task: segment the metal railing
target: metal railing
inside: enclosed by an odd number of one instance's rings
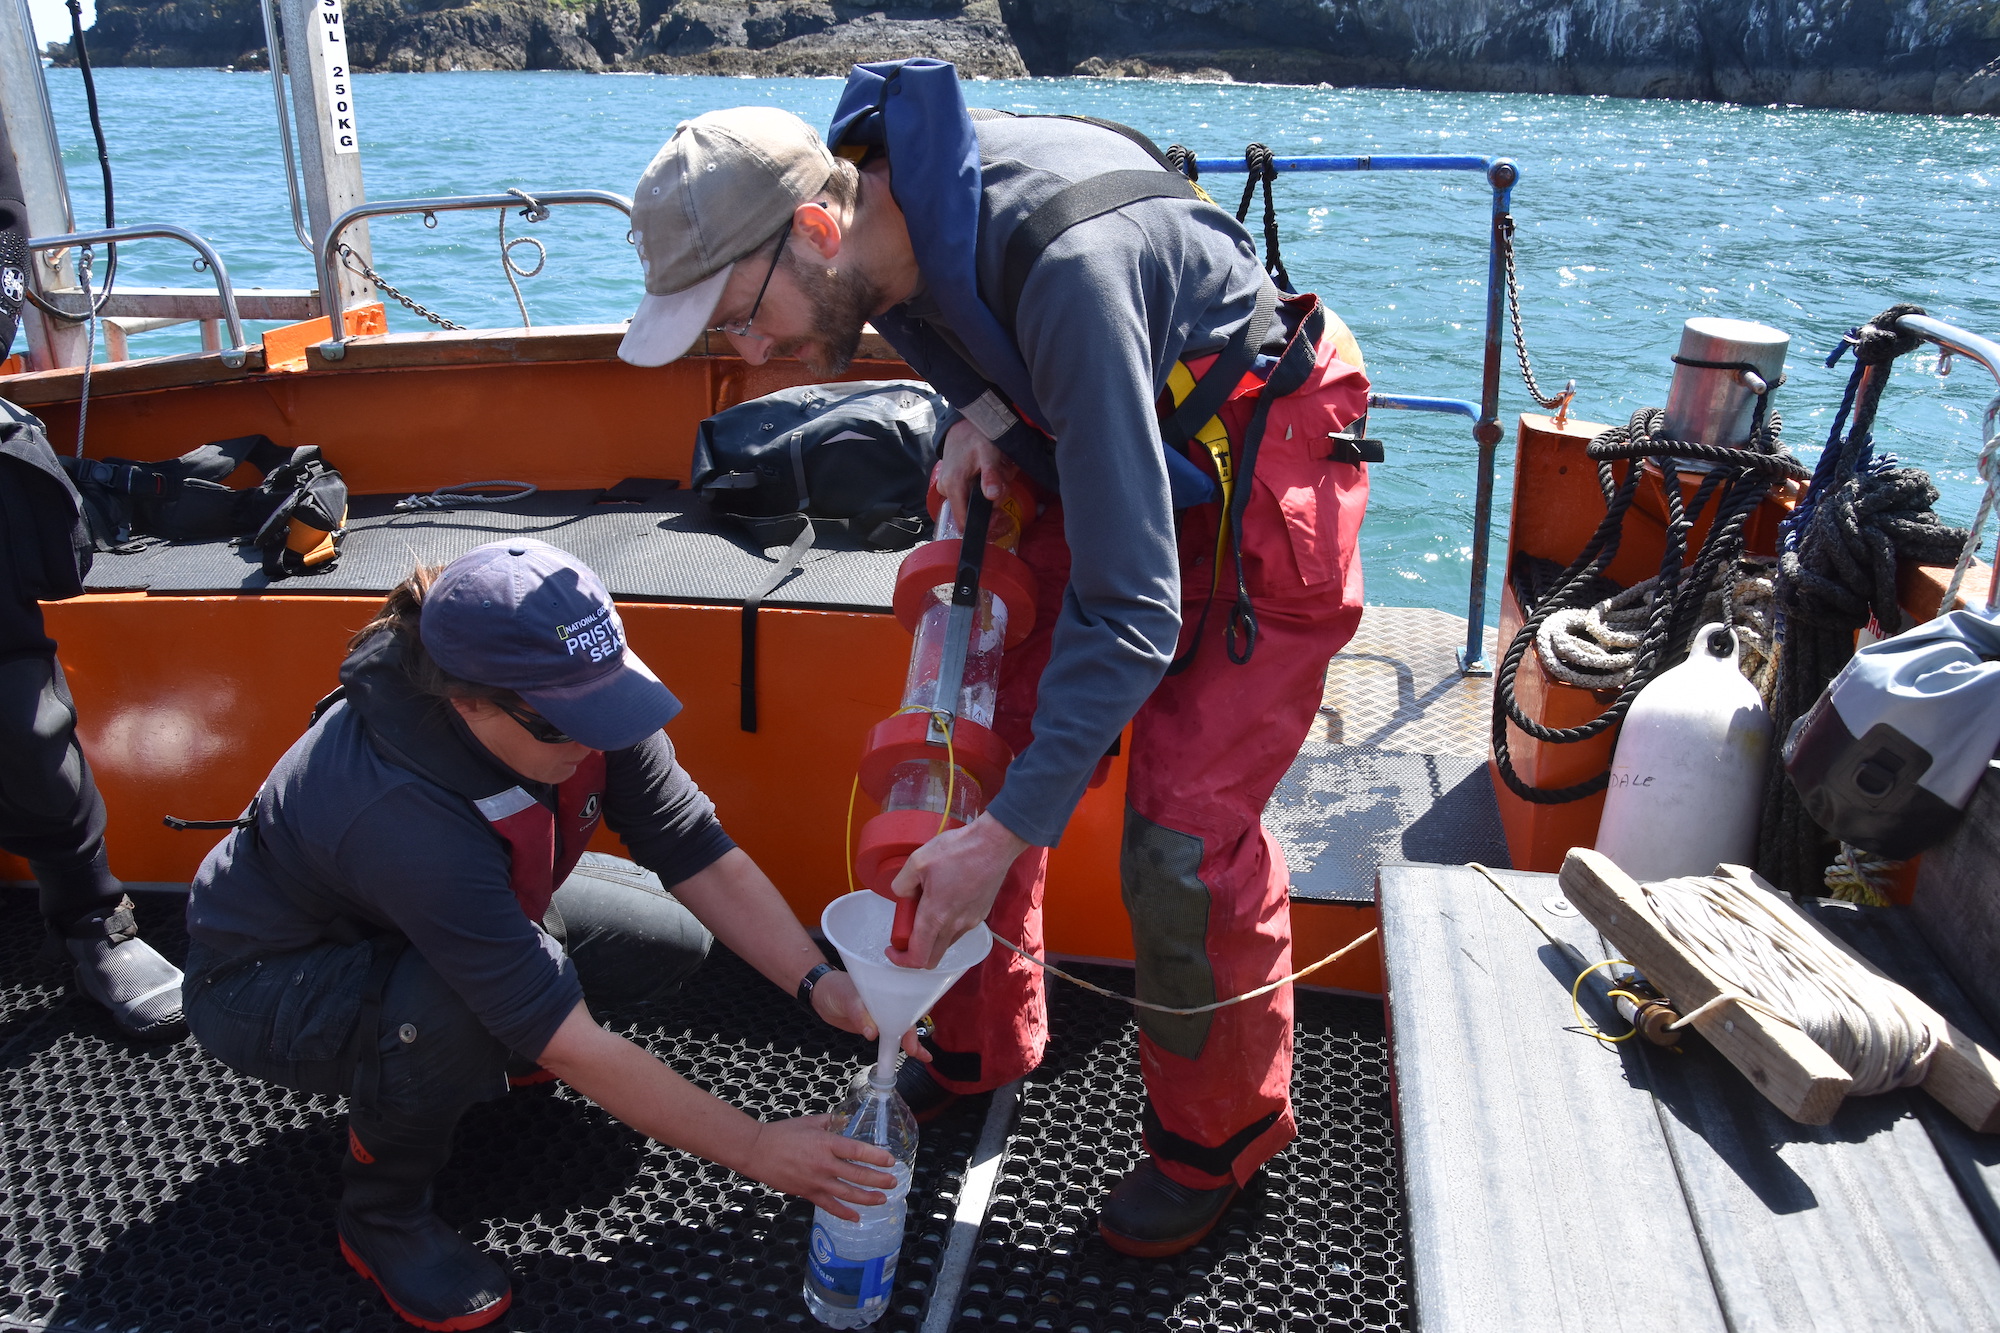
[[[1926,315],[1906,314],[1893,321],[1900,329],[1942,348],[1939,374],[1949,374],[1949,356],[1963,356],[1980,364],[2000,383],[2000,344]],[[2000,608],[2000,560],[1988,571],[1988,589],[1985,606],[1989,613]],[[1989,449],[2000,425],[2000,395],[1996,395],[1984,416]],[[2000,479],[1988,482],[1987,503],[1991,503]],[[1976,529],[1988,514],[1984,504],[1974,525]]]
[[[193,231],[171,224],[147,224],[69,233],[60,236],[30,238],[27,243],[31,253],[146,239],[167,239],[178,240],[194,249],[213,277],[230,343],[218,351],[222,364],[231,369],[241,369],[251,348],[246,341],[238,306],[225,264],[210,243]],[[79,310],[67,313],[80,318],[88,312]]]
[[[332,362],[344,358],[347,338],[344,322],[345,300],[342,283],[336,280],[342,234],[357,221],[387,216],[421,215],[430,221],[436,213],[520,207],[531,223],[545,219],[550,206],[591,204],[616,208],[630,220],[632,205],[629,197],[612,192],[585,189],[552,191],[530,195],[526,192],[371,202],[347,210],[334,220],[314,256],[319,286],[329,319],[330,340],[316,346],[323,358]]]
[[[1509,160],[1465,155],[1361,155],[1345,156],[1272,157],[1270,164],[1279,174],[1402,171],[1439,172],[1477,172],[1486,178],[1492,192],[1484,351],[1481,396],[1477,407],[1465,400],[1404,395],[1371,394],[1370,407],[1460,414],[1473,420],[1472,434],[1478,447],[1467,638],[1457,660],[1464,675],[1491,676],[1493,666],[1485,658],[1484,629],[1498,444],[1504,433],[1499,421],[1505,287],[1505,231],[1513,186],[1519,182],[1520,169]],[[1246,158],[1193,158],[1197,173],[1245,173],[1250,169]]]

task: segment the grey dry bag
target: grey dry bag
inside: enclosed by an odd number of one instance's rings
[[[1897,636],[1862,647],[1828,686],[1812,709],[1794,725],[1782,751],[1786,769],[1812,818],[1829,833],[1857,847],[1894,859],[1908,858],[1943,839],[1954,828],[2000,745],[2000,613],[1959,609]]]

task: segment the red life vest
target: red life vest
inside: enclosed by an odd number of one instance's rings
[[[555,891],[572,872],[601,820],[606,776],[605,756],[593,752],[558,789],[555,814],[519,785],[474,803],[508,847],[510,856],[510,887],[526,916],[541,923]]]

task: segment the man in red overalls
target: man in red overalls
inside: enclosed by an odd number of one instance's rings
[[[836,119],[838,158],[800,121],[770,108],[737,108],[684,122],[638,183],[634,226],[649,289],[620,351],[636,365],[664,364],[714,328],[750,363],[795,354],[822,375],[845,368],[867,319],[964,414],[948,433],[938,482],[961,514],[970,484],[996,498],[1019,467],[1045,505],[1019,548],[1041,582],[1036,634],[1006,657],[995,728],[1018,756],[985,814],[921,847],[895,881],[897,893],[923,895],[906,964],[928,965],[977,920],[1039,956],[1045,863],[1102,755],[1132,725],[1122,883],[1133,924],[1140,998],[1189,1009],[1249,992],[1291,971],[1287,871],[1259,815],[1308,731],[1329,659],[1359,623],[1362,590],[1356,542],[1368,481],[1334,436],[1365,410],[1366,377],[1334,348],[1346,331],[1310,297],[1279,298],[1242,229],[1124,131],[1066,118],[967,117],[949,65],[911,61],[857,68]],[[1099,1229],[1112,1246],[1137,1256],[1177,1253],[1208,1233],[1247,1178],[1296,1133],[1289,1102],[1292,999],[1285,987],[1264,998],[1192,1016],[1140,1013],[1147,1158],[1105,1201]],[[1046,1007],[1038,968],[998,949],[936,1008],[930,1068],[907,1062],[899,1085],[921,1116],[1032,1070],[1046,1045]],[[1181,362],[1198,375],[1219,359],[1226,368],[1194,390],[1188,420],[1158,410]],[[1073,220],[1022,248],[1013,237],[1078,200]],[[1213,453],[1192,443],[1214,413],[1228,431]]]

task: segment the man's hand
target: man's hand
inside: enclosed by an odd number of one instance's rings
[[[978,477],[984,494],[990,501],[998,501],[1018,469],[986,436],[968,421],[961,418],[950,427],[943,443],[936,479],[939,491],[945,496],[962,528],[967,511],[968,489],[973,477]]]
[[[859,1215],[846,1204],[875,1205],[885,1202],[884,1191],[894,1187],[896,1178],[885,1171],[895,1162],[888,1150],[833,1133],[831,1115],[814,1115],[762,1124],[741,1173],[788,1194],[805,1198],[842,1220],[857,1221]]]
[[[985,919],[1013,862],[1029,845],[989,814],[983,814],[969,825],[941,833],[916,850],[890,886],[899,898],[922,892],[908,950],[888,949],[887,958],[900,967],[935,967],[948,949],[962,935]]]
[[[867,1011],[850,976],[846,972],[836,971],[824,975],[811,991],[811,1001],[817,1015],[833,1026],[857,1034],[871,1042],[880,1036],[879,1028]],[[921,1045],[913,1028],[902,1033],[901,1048],[907,1055],[927,1063],[933,1057]]]

